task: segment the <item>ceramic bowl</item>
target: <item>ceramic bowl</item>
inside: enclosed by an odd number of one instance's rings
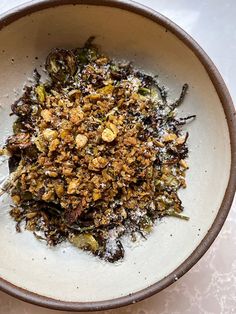
[[[189,144],[189,170],[187,176],[187,189],[181,192],[185,213],[191,218],[188,222],[169,217],[157,223],[154,231],[147,240],[135,245],[127,244],[125,260],[117,264],[106,263],[84,252],[65,244],[51,249],[36,239],[29,231],[16,234],[14,224],[8,214],[9,206],[6,197],[1,200],[0,219],[0,288],[10,294],[26,301],[51,308],[74,311],[105,309],[121,306],[138,301],[154,294],[168,286],[189,270],[207,250],[219,232],[230,208],[236,185],[235,177],[236,129],[233,105],[225,84],[214,65],[194,40],[176,25],[161,15],[137,4],[125,1],[86,0],[82,1],[64,0],[50,0],[27,4],[7,13],[0,17],[0,104],[1,145],[11,131],[12,117],[9,117],[10,106],[22,90],[23,85],[27,82],[34,68],[40,68],[50,50],[56,47],[72,48],[82,45],[90,35],[96,36],[96,42],[104,52],[115,58],[133,61],[134,65],[146,72],[159,75],[160,83],[169,87],[169,94],[173,99],[177,97],[183,84],[187,82],[190,87],[186,100],[179,110],[180,117],[196,113],[197,119],[186,127],[190,133]],[[7,167],[3,162],[0,167],[1,178],[7,172]]]

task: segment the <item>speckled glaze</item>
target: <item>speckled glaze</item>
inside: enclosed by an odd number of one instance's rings
[[[170,87],[170,94],[175,98],[183,82],[190,83],[190,91],[185,103],[180,112],[183,115],[192,113],[197,114],[197,120],[189,126],[191,134],[190,141],[190,170],[188,176],[188,189],[181,194],[187,213],[191,218],[189,223],[170,218],[157,225],[156,230],[147,241],[135,247],[127,246],[127,256],[123,263],[116,265],[108,265],[84,253],[67,246],[51,249],[36,241],[31,234],[26,232],[16,236],[14,232],[14,225],[7,215],[8,206],[2,203],[0,217],[0,245],[4,252],[0,263],[1,287],[9,293],[31,302],[60,309],[83,310],[92,310],[125,305],[151,295],[169,285],[189,269],[203,254],[216,236],[227,214],[233,195],[235,184],[232,177],[225,196],[225,192],[229,181],[230,166],[234,156],[231,152],[228,125],[232,136],[234,127],[232,103],[222,80],[211,62],[196,44],[184,33],[163,17],[134,6],[108,1],[101,2],[112,7],[91,5],[94,1],[88,1],[90,5],[60,6],[31,14],[7,26],[0,31],[1,53],[1,72],[0,85],[5,94],[0,94],[0,101],[3,106],[1,114],[2,133],[1,138],[2,142],[10,130],[9,105],[16,96],[12,91],[16,88],[15,93],[19,93],[22,85],[32,73],[32,68],[41,64],[50,49],[57,46],[72,47],[81,44],[92,34],[97,36],[97,42],[106,52],[115,57],[134,61],[137,66],[146,71],[159,74],[161,82]],[[46,7],[59,2],[53,1],[47,2],[41,1]],[[231,146],[235,154],[235,139],[231,136]],[[11,22],[22,13],[17,13],[9,16]],[[39,4],[33,8],[34,11],[40,8]],[[15,285],[28,291],[17,289]]]

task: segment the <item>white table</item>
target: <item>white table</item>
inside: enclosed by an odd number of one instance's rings
[[[183,277],[174,284],[159,294],[137,304],[120,309],[102,312],[106,314],[200,314],[223,314],[236,313],[236,200],[235,200],[230,213],[224,226],[220,234],[212,246],[202,259]],[[209,55],[220,71],[229,89],[232,99],[236,101],[236,0],[228,0],[138,0],[139,2],[152,8],[167,16],[179,25],[191,35],[203,48]],[[48,310],[25,303],[0,292],[0,314],[43,314],[64,313],[62,312]],[[26,0],[0,0],[0,13],[6,11],[14,6],[26,2]]]

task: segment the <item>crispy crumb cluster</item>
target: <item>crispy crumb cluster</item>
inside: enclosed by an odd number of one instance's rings
[[[121,239],[122,235],[130,235],[134,242],[138,233],[144,236],[150,232],[156,219],[168,215],[187,218],[180,214],[183,209],[177,192],[180,187],[185,187],[185,172],[188,167],[185,160],[188,152],[186,144],[188,133],[182,135],[181,126],[193,116],[181,119],[176,118],[176,109],[182,102],[187,89],[186,83],[179,98],[171,104],[167,99],[167,94],[164,88],[159,86],[155,78],[136,71],[131,65],[117,63],[98,53],[97,49],[89,40],[83,48],[72,50],[57,49],[50,53],[46,62],[46,68],[50,77],[49,81],[43,84],[35,71],[36,81],[34,87],[26,87],[24,95],[12,105],[12,111],[19,117],[14,125],[14,134],[7,139],[6,148],[11,155],[9,165],[12,172],[9,191],[15,204],[11,211],[11,215],[17,222],[17,230],[20,231],[20,223],[25,222],[26,229],[33,231],[38,238],[46,240],[48,244],[53,245],[67,239],[77,247],[88,250],[108,261],[113,262],[123,257],[124,253]]]

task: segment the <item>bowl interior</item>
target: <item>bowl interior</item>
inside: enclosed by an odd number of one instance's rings
[[[127,240],[125,260],[115,265],[103,262],[66,244],[51,249],[40,242],[29,231],[16,234],[14,224],[8,216],[9,204],[6,196],[1,200],[0,221],[0,246],[1,250],[0,269],[0,277],[18,286],[41,295],[64,301],[99,301],[113,299],[133,293],[145,288],[162,279],[177,268],[197,247],[212,225],[222,201],[228,182],[231,162],[229,134],[227,124],[222,106],[214,87],[206,71],[194,53],[179,39],[163,27],[140,15],[117,8],[89,5],[62,5],[57,7],[46,9],[26,16],[3,28],[0,32],[1,49],[0,54],[0,123],[1,127],[0,140],[1,145],[11,132],[12,117],[9,117],[10,105],[22,91],[22,86],[30,80],[34,68],[40,68],[51,48],[59,47],[80,47],[90,35],[96,36],[96,42],[104,52],[115,58],[133,61],[134,65],[146,72],[159,75],[160,82],[169,87],[169,94],[174,100],[179,94],[182,86],[186,81],[190,86],[189,93],[179,111],[179,117],[196,113],[197,119],[186,127],[190,133],[189,142],[190,153],[189,158],[190,169],[187,175],[187,189],[179,193],[185,208],[185,214],[190,216],[190,220],[186,222],[173,218],[168,218],[158,222],[153,233],[149,236],[147,241],[137,244],[130,244]],[[6,163],[2,162],[0,167],[1,179],[7,172]]]

